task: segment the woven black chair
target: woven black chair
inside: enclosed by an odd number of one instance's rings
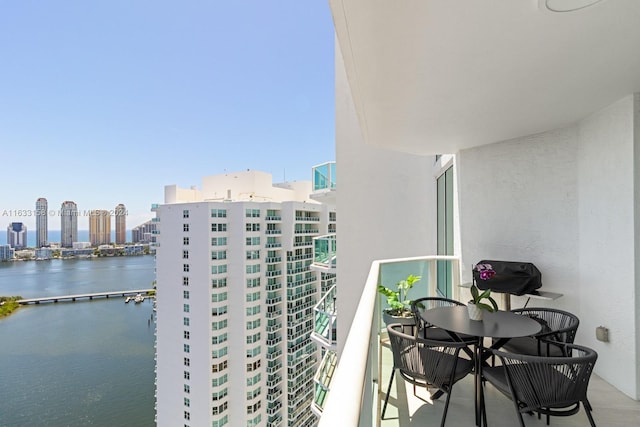
[[[495,350],[488,350],[494,355],[498,357],[503,366],[487,367],[483,368],[483,378],[494,386],[501,392],[512,399],[518,416],[521,427],[525,426],[522,416],[525,412],[536,412],[547,415],[547,426],[550,416],[568,416],[576,414],[579,410],[582,402],[591,426],[595,427],[595,423],[591,413],[592,408],[587,398],[587,388],[597,357],[597,353],[589,348],[568,343],[563,351],[566,356],[556,357],[522,355]]]
[[[456,341],[446,330],[434,326],[424,320],[422,314],[427,310],[440,307],[457,306],[464,306],[466,305],[456,300],[440,297],[424,297],[412,301],[411,309],[414,314],[418,326],[417,333],[421,333],[422,337],[435,340],[446,341]],[[477,341],[476,337],[460,334],[458,334],[459,338],[464,342],[468,344],[473,344]]]
[[[396,369],[404,380],[414,386],[414,395],[416,386],[433,387],[447,394],[444,410],[441,422],[441,427],[445,425],[446,417],[453,385],[471,372],[473,368],[473,361],[458,356],[460,351],[467,344],[448,341],[440,341],[422,338],[402,333],[402,324],[392,324],[387,326],[393,357],[394,364],[382,411],[382,420],[385,413]]]
[[[564,344],[572,344],[574,341],[579,324],[579,318],[573,314],[566,311],[550,308],[521,308],[512,310],[513,313],[527,316],[535,320],[541,324],[542,328],[541,332],[534,336],[514,338],[508,341],[501,349],[518,354],[545,356],[567,356],[564,352],[565,347]]]

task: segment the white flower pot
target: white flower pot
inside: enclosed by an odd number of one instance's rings
[[[479,321],[482,320],[484,311],[473,303],[469,302],[467,306],[470,319]]]

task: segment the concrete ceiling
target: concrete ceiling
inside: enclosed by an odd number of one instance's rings
[[[419,154],[454,153],[461,149],[536,133],[568,125],[634,92],[640,92],[640,0],[329,0],[351,90],[365,140],[371,144]],[[552,12],[545,5],[546,1],[555,9],[579,9],[571,12]]]

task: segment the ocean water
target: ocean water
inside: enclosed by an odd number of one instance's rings
[[[154,329],[152,303],[149,298],[140,304],[124,304],[124,298],[81,300],[74,302],[46,303],[22,307],[9,317],[0,319],[0,380],[0,426],[105,426],[154,426]],[[32,297],[99,291],[152,288],[155,259],[151,256],[136,256],[73,260],[56,260],[0,263],[0,295],[18,295]]]

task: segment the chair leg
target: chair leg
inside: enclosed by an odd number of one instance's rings
[[[447,393],[446,392],[447,396],[445,404],[441,422],[441,427],[444,427],[448,410],[449,403],[451,395],[452,387],[449,387],[449,389]]]
[[[394,377],[395,372],[395,368],[393,368],[392,371],[385,399],[381,416],[381,419],[384,419],[384,417],[389,397]]]
[[[585,409],[585,411],[589,420],[591,427],[596,427],[596,425],[591,413],[592,409],[590,404],[586,398],[583,402],[583,405]]]

